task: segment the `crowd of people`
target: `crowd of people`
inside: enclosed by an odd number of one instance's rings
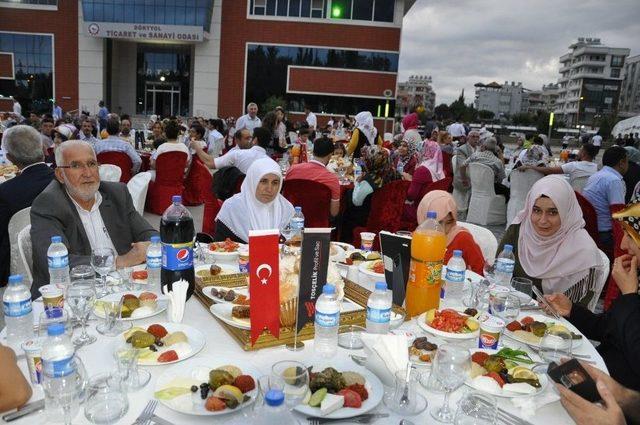
[[[509,225],[497,250],[510,243],[516,259],[514,277],[528,277],[544,294],[549,303],[591,339],[600,341],[598,348],[610,372],[610,377],[589,367],[605,403],[601,407],[561,390],[563,404],[576,420],[592,410],[593,417],[607,416],[608,424],[638,421],[640,381],[640,299],[638,293],[638,257],[640,253],[640,205],[639,201],[640,153],[630,142],[605,149],[600,170],[596,162],[602,140],[588,141],[576,151],[562,150],[563,163],[555,161],[551,145],[544,135],[518,140],[515,151],[504,146],[498,136],[483,128],[471,130],[458,120],[447,126],[437,123],[423,126],[417,112],[403,118],[402,131],[394,136],[381,135],[370,111],[322,123],[307,106],[303,120],[292,124],[281,106],[259,117],[256,103],[248,104],[246,114],[235,120],[151,116],[147,128],[133,131],[130,116],[111,114],[102,103],[97,116],[31,115],[6,126],[1,143],[7,159],[19,169],[18,176],[0,185],[1,281],[5,286],[9,272],[9,248],[8,222],[17,211],[31,205],[31,238],[33,246],[33,296],[48,280],[46,252],[51,236],[60,234],[69,251],[70,267],[89,263],[92,248],[107,246],[115,250],[119,267],[143,264],[149,239],[158,232],[136,210],[125,184],[101,181],[97,155],[104,152],[124,152],[131,160],[131,174],[140,171],[142,149],[153,150],[149,166],[153,170],[160,155],[174,150],[187,154],[186,174],[196,157],[214,173],[212,193],[224,203],[215,217],[215,239],[247,242],[250,230],[285,229],[294,215],[294,206],[281,192],[288,180],[310,180],[328,187],[329,222],[340,229],[340,239],[351,243],[354,228],[365,226],[370,215],[381,213],[371,209],[373,196],[393,181],[405,181],[407,189],[401,220],[404,230],[412,230],[425,219],[426,211],[435,211],[447,238],[446,262],[454,250],[461,249],[468,268],[482,275],[486,259],[473,235],[458,222],[460,209],[450,192],[470,192],[473,187],[469,172],[475,162],[490,167],[495,193],[509,199],[509,174],[533,170],[544,175],[530,188],[523,208]],[[621,293],[606,313],[595,314],[601,289],[596,286],[611,273]],[[592,204],[597,216],[598,240],[587,232],[576,190]],[[612,258],[614,243],[612,229],[614,220],[619,220],[625,232],[619,248],[626,253],[614,259],[612,270],[607,269],[600,247]],[[9,367],[0,371],[1,410],[21,401],[6,399],[6,383],[15,372]],[[627,207],[611,216],[611,206],[627,203]],[[16,364],[5,351],[0,352],[8,360],[2,364]]]

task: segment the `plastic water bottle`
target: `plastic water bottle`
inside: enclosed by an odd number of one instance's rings
[[[305,220],[304,216],[302,212],[302,208],[300,206],[296,206],[295,208],[295,212],[291,220],[291,226],[295,231],[294,235],[301,235],[304,228],[304,224]]]
[[[160,236],[151,236],[151,244],[148,246],[146,256],[146,262],[148,274],[148,282],[154,290],[160,292],[160,278],[162,263],[162,246],[160,240]]]
[[[513,249],[512,245],[505,244],[503,250],[499,255],[496,260],[495,273],[495,283],[499,285],[510,287],[515,265],[515,258],[513,253]]]
[[[22,342],[33,337],[33,327],[34,325],[32,307],[31,294],[28,288],[23,284],[21,275],[11,275],[8,280],[8,285],[3,296],[3,304],[5,319],[8,344],[18,348]]]
[[[354,164],[354,181],[356,181],[357,182],[362,174],[362,168],[358,159],[355,159],[353,160]]]
[[[392,300],[392,293],[387,288],[386,282],[376,282],[375,289],[370,295],[367,302],[366,329],[368,333],[379,334],[385,334],[389,331]]]
[[[50,281],[50,284],[59,285],[65,285],[70,283],[69,260],[67,247],[62,242],[61,236],[51,236],[51,244],[47,252],[48,265]]]
[[[264,404],[260,410],[259,414],[256,416],[255,423],[261,425],[270,425],[274,424],[287,425],[295,423],[290,412],[286,407],[284,403],[285,396],[283,391],[279,389],[269,389],[264,397]]]
[[[466,264],[462,256],[462,250],[454,250],[452,256],[446,266],[445,279],[445,285],[442,289],[441,294],[441,298],[447,301],[453,301],[462,300],[466,268]]]
[[[322,294],[317,299],[315,307],[315,332],[314,343],[315,351],[320,357],[327,358],[333,358],[337,352],[338,330],[340,318],[340,307],[337,296],[335,286],[330,284],[324,285]]]
[[[75,367],[72,361],[75,351],[74,345],[69,337],[65,332],[65,325],[62,323],[54,323],[47,326],[47,337],[43,345],[41,356],[43,371],[44,375],[49,378],[59,378],[68,376],[75,372]]]

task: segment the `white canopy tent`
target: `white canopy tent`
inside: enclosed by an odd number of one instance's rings
[[[623,135],[631,133],[640,133],[640,115],[635,116],[618,122],[613,128],[611,133],[613,137],[617,137],[619,134]]]

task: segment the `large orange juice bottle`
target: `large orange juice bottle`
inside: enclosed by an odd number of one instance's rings
[[[443,261],[446,249],[446,237],[437,219],[436,212],[430,211],[427,215],[427,219],[414,231],[411,244],[411,259],[408,283],[407,284],[405,305],[408,317],[414,317],[434,308],[438,308],[440,300],[441,280]]]

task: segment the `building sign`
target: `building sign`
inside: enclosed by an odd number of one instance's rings
[[[86,22],[85,27],[86,33],[90,36],[100,38],[125,39],[131,40],[150,41],[200,42],[204,41],[204,31],[202,27],[192,26],[165,25],[151,24],[114,23],[106,22]]]

